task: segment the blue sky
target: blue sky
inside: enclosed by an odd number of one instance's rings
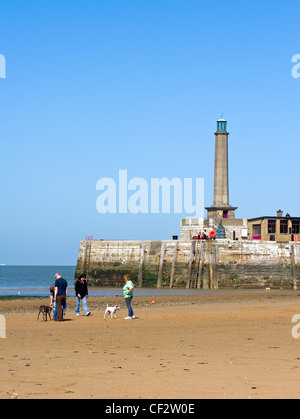
[[[112,214],[100,215],[96,210],[96,182],[103,177],[118,179],[118,170],[127,169],[129,178],[140,177],[149,180],[153,177],[205,178],[205,206],[211,205],[213,198],[214,133],[220,113],[229,121],[230,204],[239,207],[236,217],[245,218],[274,214],[278,208],[300,217],[300,202],[298,182],[298,158],[300,150],[300,80],[291,76],[293,55],[300,53],[299,1],[237,1],[167,0],[25,1],[17,0],[0,4],[0,54],[5,55],[7,79],[0,79],[1,164],[0,259],[10,264],[76,264],[80,240],[91,234],[95,238],[118,239],[167,239],[179,232],[180,219],[186,214]]]

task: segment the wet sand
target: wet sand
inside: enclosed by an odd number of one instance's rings
[[[39,304],[48,304],[48,299],[0,301],[0,313],[6,318],[6,339],[0,339],[0,398],[14,399],[52,398],[151,399],[255,398],[299,398],[300,380],[300,340],[292,337],[292,316],[300,312],[300,301],[299,292],[285,291],[266,291],[251,293],[236,292],[211,295],[155,296],[156,304],[151,305],[152,297],[134,297],[133,304],[136,320],[123,320],[127,313],[123,299],[118,297],[93,297],[88,300],[92,315],[76,317],[74,310],[75,298],[69,298],[66,319],[63,323],[36,321]],[[106,303],[121,305],[117,320],[103,318]]]

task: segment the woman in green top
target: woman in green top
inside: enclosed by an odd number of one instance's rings
[[[133,294],[132,292],[134,288],[134,286],[131,280],[131,276],[128,274],[127,273],[124,277],[125,284],[123,288],[123,292],[125,299],[126,305],[128,309],[128,316],[124,319],[133,319],[135,318],[131,304],[132,298],[133,298]]]

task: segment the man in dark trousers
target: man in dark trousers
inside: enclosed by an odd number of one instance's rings
[[[63,309],[66,304],[68,285],[67,281],[63,278],[62,279],[61,275],[58,273],[55,274],[56,282],[55,280],[54,297],[54,301],[56,301],[57,315],[56,321],[63,321]]]
[[[75,285],[76,303],[76,309],[75,307],[76,315],[79,316],[80,314],[80,301],[82,301],[83,308],[85,313],[85,316],[89,316],[91,313],[88,311],[87,302],[86,300],[88,296],[88,290],[87,286],[86,275],[85,274],[81,274]]]

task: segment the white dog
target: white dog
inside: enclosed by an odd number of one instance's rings
[[[106,310],[104,314],[104,317],[105,319],[107,312],[109,317],[109,314],[111,318],[117,318],[116,314],[117,310],[120,310],[120,307],[118,305],[112,306],[108,306],[108,304]]]

